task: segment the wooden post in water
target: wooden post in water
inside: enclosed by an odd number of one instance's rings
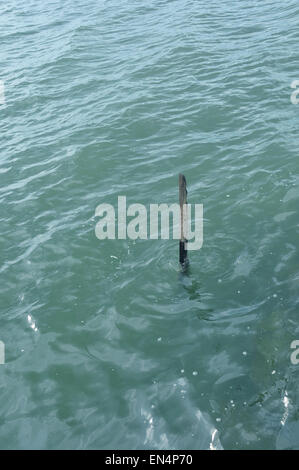
[[[179,202],[180,206],[181,226],[181,235],[179,247],[179,258],[180,264],[184,267],[188,264],[187,245],[187,239],[184,237],[187,232],[188,221],[187,218],[187,208],[185,205],[187,205],[187,198],[186,179],[183,174],[179,174]],[[184,206],[186,207],[184,211]]]

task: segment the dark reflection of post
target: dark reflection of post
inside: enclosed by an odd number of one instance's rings
[[[183,265],[181,265],[181,269],[179,273],[179,280],[185,287],[187,278],[190,278],[190,274],[191,274],[190,270],[190,266],[188,262]]]
[[[215,310],[211,307],[207,306],[205,302],[202,302],[202,286],[199,280],[196,279],[196,273],[191,270],[193,269],[189,266],[187,266],[179,272],[178,279],[180,286],[185,292],[189,302],[190,302],[190,310],[196,315],[199,320],[212,321],[212,315]]]

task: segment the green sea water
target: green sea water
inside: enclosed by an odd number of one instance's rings
[[[5,343],[5,364],[0,366],[0,449],[299,449],[299,365],[292,365],[290,343],[299,339],[299,273],[298,236],[299,168],[298,139],[299,107],[290,102],[292,80],[299,79],[299,6],[297,1],[193,0],[108,0],[50,0],[46,2],[8,0],[0,4],[0,73],[5,101],[0,106],[0,340]],[[180,273],[177,240],[97,240],[95,209],[101,202],[116,205],[118,195],[125,195],[129,204],[173,203],[178,201],[178,173],[186,174],[189,202],[204,204],[204,242],[201,250],[190,252],[190,270]]]

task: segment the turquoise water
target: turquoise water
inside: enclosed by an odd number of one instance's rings
[[[298,26],[299,8],[298,1],[208,1],[183,0],[115,1],[74,0],[41,2],[8,0],[0,5],[0,78],[5,84],[5,104],[0,105],[1,280],[0,285],[1,318],[0,339],[5,343],[6,365],[0,365],[0,447],[6,449],[82,449],[103,448],[200,449],[204,448],[245,449],[299,448],[299,366],[290,364],[291,342],[299,339],[298,310],[298,225],[299,177],[298,142],[299,106],[290,104],[291,82],[299,77]],[[204,243],[201,250],[191,252],[189,273],[179,273],[177,240],[97,240],[95,209],[102,202],[116,205],[118,195],[126,195],[129,203],[178,202],[177,176],[181,171],[187,178],[190,203],[204,204]]]

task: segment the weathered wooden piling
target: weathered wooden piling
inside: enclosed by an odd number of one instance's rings
[[[181,226],[181,234],[179,248],[179,261],[182,267],[186,267],[188,263],[187,242],[185,235],[187,232],[188,223],[187,214],[187,196],[186,179],[183,174],[179,174],[179,202],[180,206]]]

